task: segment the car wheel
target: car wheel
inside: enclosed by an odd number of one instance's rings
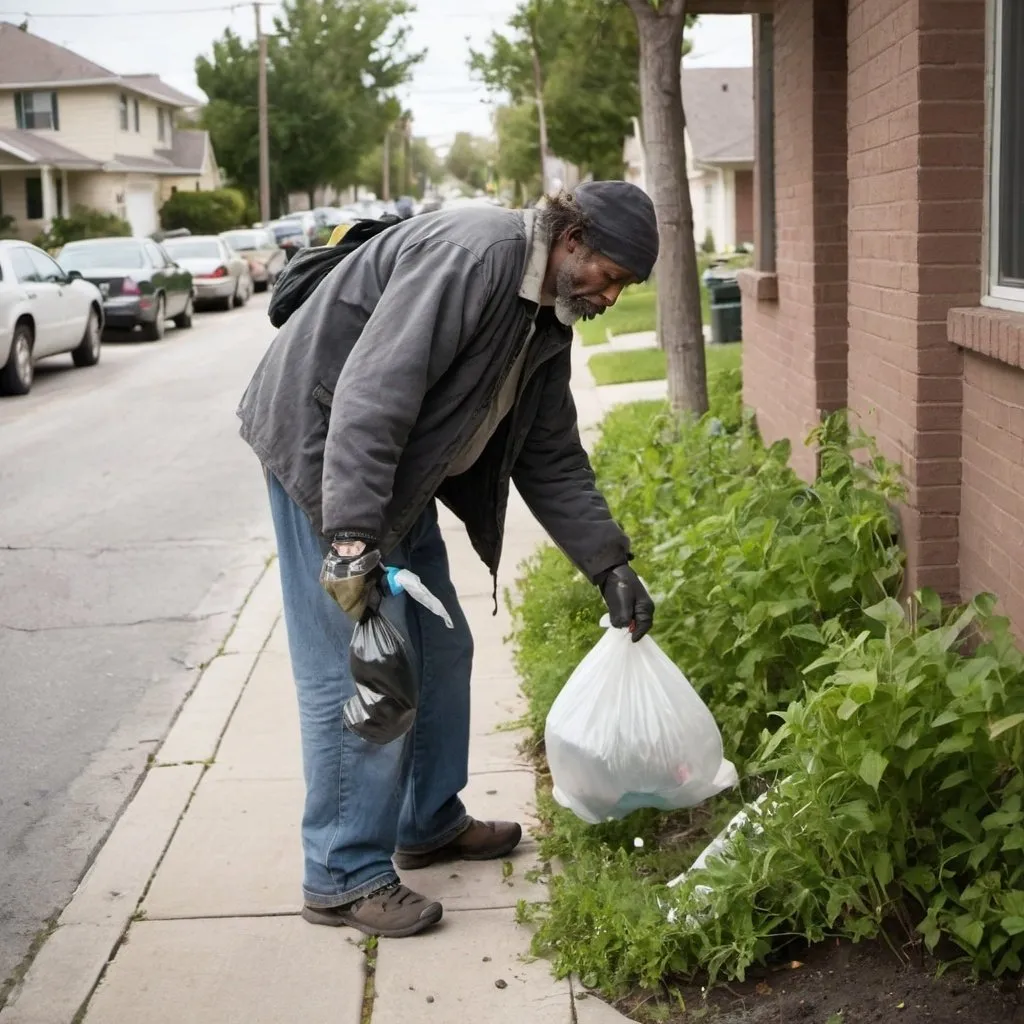
[[[86,326],[81,342],[72,352],[72,358],[75,366],[80,367],[94,366],[99,362],[101,351],[101,335],[99,323],[99,314],[95,308],[90,308]]]
[[[234,292],[230,295],[225,297],[220,300],[220,305],[223,310],[228,311],[232,310],[236,303],[238,293]]]
[[[254,282],[254,292],[261,293],[267,291],[270,286],[270,281],[269,277],[267,279]]]
[[[194,304],[193,297],[189,295],[185,308],[182,312],[173,319],[173,322],[177,328],[182,329],[191,328],[193,323]]]
[[[157,297],[155,318],[152,323],[144,323],[142,326],[142,334],[143,340],[150,341],[159,341],[164,337],[166,326],[166,306],[164,297],[162,294]]]
[[[33,341],[33,332],[29,323],[21,322],[15,325],[11,349],[8,361],[0,371],[0,393],[11,395],[25,395],[29,393],[34,377],[34,368],[32,355]]]

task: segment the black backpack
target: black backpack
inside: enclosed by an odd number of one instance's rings
[[[268,310],[269,319],[275,328],[281,328],[290,317],[313,293],[326,276],[348,255],[369,239],[401,221],[399,217],[389,214],[379,219],[367,219],[356,221],[336,246],[319,246],[301,250],[292,258],[276,282]]]

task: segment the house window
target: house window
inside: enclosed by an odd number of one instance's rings
[[[162,108],[158,108],[157,112],[158,128],[158,139],[162,142],[166,141],[166,132],[165,119],[166,111]]]
[[[24,130],[59,130],[58,100],[56,92],[40,91],[36,92],[19,92],[14,95],[17,128]]]
[[[26,209],[26,216],[28,220],[43,220],[43,202],[42,181],[40,175],[25,177]]]
[[[755,266],[764,273],[776,273],[776,211],[774,133],[775,114],[774,93],[774,30],[772,14],[756,15],[757,80],[756,85],[756,170],[757,210]]]
[[[133,100],[134,130],[136,133],[140,133],[140,103],[137,98]]]
[[[995,0],[995,70],[992,109],[992,153],[989,222],[990,247],[989,262],[989,294],[998,303],[1024,303],[1024,7],[1019,0]]]
[[[121,130],[127,132],[129,129],[129,108],[128,97],[122,93],[119,97],[119,120]]]
[[[56,205],[56,213],[58,217],[64,217],[64,190],[62,178],[57,178],[54,183],[55,187]]]

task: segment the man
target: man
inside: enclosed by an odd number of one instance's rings
[[[448,859],[505,858],[521,840],[520,825],[475,821],[458,798],[467,781],[472,640],[452,583],[434,501],[439,498],[464,522],[474,547],[496,578],[510,481],[557,544],[603,592],[614,626],[631,628],[637,640],[652,626],[653,603],[630,566],[630,543],[612,518],[581,445],[569,383],[571,324],[611,307],[626,284],[648,278],[657,257],[658,237],[654,208],[644,192],[624,182],[590,182],[530,212],[484,207],[444,211],[408,220],[379,233],[340,262],[286,323],[262,361],[240,404],[241,433],[265,466],[277,542],[291,660],[298,691],[306,793],[303,823],[305,920],[391,937],[413,935],[441,919],[443,907],[401,885],[395,870],[411,871]],[[412,569],[447,608],[455,628],[403,597],[390,600],[385,613],[404,632],[419,673],[419,706],[411,732],[390,744],[374,746],[343,727],[342,706],[355,692],[347,655],[354,624],[320,586],[318,573],[332,550],[347,561],[378,561]]]

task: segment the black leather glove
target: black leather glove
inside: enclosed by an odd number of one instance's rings
[[[616,628],[630,628],[633,642],[638,641],[649,632],[653,625],[654,605],[651,597],[635,572],[628,564],[623,564],[608,571],[597,581],[610,613],[611,625]]]

